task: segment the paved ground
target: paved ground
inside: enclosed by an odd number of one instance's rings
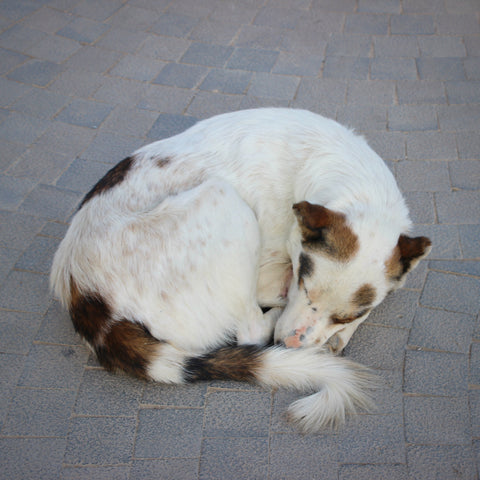
[[[7,479],[358,479],[477,479],[480,463],[480,110],[480,2],[476,0],[2,0],[0,6],[0,477]],[[393,169],[410,204],[417,234],[428,234],[435,244],[431,255],[410,278],[405,288],[388,298],[355,335],[346,354],[375,368],[386,383],[377,393],[378,412],[348,419],[346,427],[337,432],[301,437],[281,418],[285,407],[295,395],[240,384],[215,382],[186,388],[167,388],[104,373],[74,334],[67,317],[48,293],[48,270],[54,252],[81,197],[106,170],[138,146],[181,130],[198,119],[226,111],[265,105],[303,107],[331,116],[362,131]]]

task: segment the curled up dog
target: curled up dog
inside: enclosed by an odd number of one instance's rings
[[[123,371],[155,382],[178,383],[215,379],[249,380],[271,387],[288,387],[311,393],[290,406],[289,414],[302,430],[310,432],[342,422],[346,413],[368,408],[371,377],[365,368],[330,352],[339,353],[373,308],[403,283],[405,276],[430,250],[430,241],[424,237],[410,238],[408,212],[391,172],[362,138],[333,121],[306,111],[283,109],[259,109],[222,115],[200,122],[179,135],[143,147],[109,171],[84,198],[54,258],[51,276],[52,288],[69,311],[76,331],[85,339],[106,369]],[[273,334],[276,345],[267,346]]]

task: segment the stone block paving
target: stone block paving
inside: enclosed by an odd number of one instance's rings
[[[377,480],[477,479],[480,466],[480,5],[476,0],[0,0],[0,477],[7,479],[268,479]],[[345,354],[374,368],[381,380],[375,413],[349,417],[341,430],[303,436],[284,420],[283,411],[299,395],[285,391],[272,391],[233,382],[214,382],[182,387],[155,385],[103,372],[73,331],[67,315],[49,293],[48,274],[51,259],[84,193],[115,163],[143,144],[180,132],[198,120],[222,112],[261,106],[303,107],[336,119],[364,134],[394,172],[410,206],[416,234],[428,234],[435,244],[431,256],[411,275],[403,289],[389,296],[356,333]]]

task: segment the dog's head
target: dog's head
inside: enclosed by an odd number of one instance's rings
[[[366,214],[364,219],[360,216],[354,227],[348,223],[345,215],[305,201],[292,206],[298,222],[293,227],[289,242],[293,271],[293,278],[288,295],[288,303],[275,328],[275,342],[282,342],[290,348],[315,344],[321,345],[330,340],[332,349],[336,351],[342,350],[359,324],[365,320],[372,309],[380,303],[388,293],[404,283],[406,274],[431,250],[431,241],[425,237],[411,238],[405,235],[393,237],[386,226],[371,223]]]

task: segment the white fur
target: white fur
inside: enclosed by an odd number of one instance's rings
[[[325,319],[337,308],[344,308],[354,290],[367,281],[379,291],[378,304],[391,287],[385,276],[385,264],[400,235],[410,228],[407,209],[390,171],[363,139],[335,122],[306,111],[279,109],[261,109],[225,114],[200,122],[180,135],[145,146],[133,154],[134,165],[120,184],[91,198],[78,211],[53,261],[51,282],[56,294],[68,308],[72,278],[81,293],[97,292],[110,304],[115,319],[128,318],[145,325],[154,337],[165,342],[149,366],[149,374],[154,380],[181,383],[181,368],[186,357],[206,353],[236,337],[240,343],[265,342],[279,316],[275,337],[282,341],[290,331],[310,320],[316,325],[314,343],[323,343],[339,331],[329,331]],[[317,349],[291,350],[272,348],[262,354],[263,365],[256,378],[263,384],[323,390],[291,406],[291,416],[309,432],[331,422],[341,421],[346,412],[368,403],[361,389],[369,382],[362,369],[342,359],[321,354]],[[320,292],[315,319],[297,284],[298,257],[302,249],[299,228],[292,212],[292,204],[306,200],[343,213],[360,241],[360,250],[351,263],[341,265],[321,255],[315,258],[315,274],[312,281]],[[264,316],[259,306],[284,307],[293,264],[293,278],[283,314],[280,308]],[[344,347],[354,330],[350,327],[341,342]]]

